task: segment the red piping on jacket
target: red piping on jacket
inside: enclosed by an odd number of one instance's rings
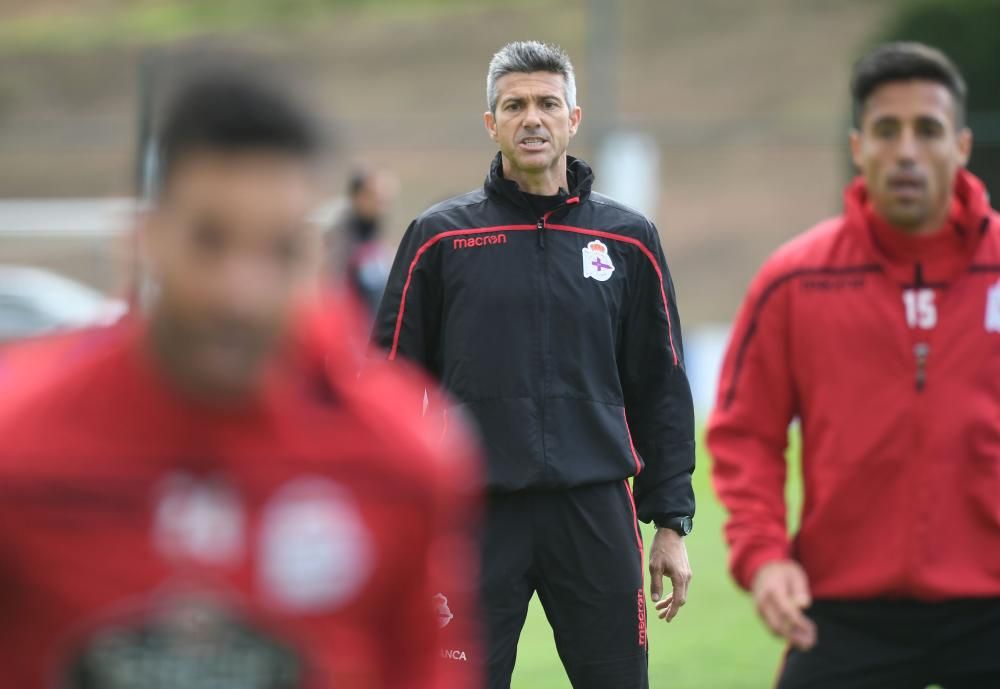
[[[547,225],[546,228],[562,231],[606,238],[631,244],[638,247],[651,263],[658,277],[661,296],[668,325],[668,339],[675,367],[679,364],[679,359],[674,344],[672,334],[672,325],[664,285],[663,275],[654,255],[640,240],[622,235],[603,231],[563,225]]]
[[[446,231],[433,236],[420,246],[411,262],[403,289],[395,327],[392,346],[389,353],[389,360],[396,360],[399,339],[405,310],[406,298],[411,281],[413,272],[422,255],[432,246],[440,240],[450,236],[465,234],[477,234],[493,232],[502,230],[509,231],[523,231],[536,229],[534,225],[503,225],[484,228],[471,228]]]
[[[406,298],[414,270],[419,260],[428,249],[443,238],[464,234],[479,234],[500,231],[521,231],[536,230],[536,225],[501,225],[485,228],[478,228],[451,230],[434,235],[419,248],[410,264],[399,307],[392,345],[389,355],[389,360],[395,360],[397,353],[399,340],[405,309]],[[651,263],[658,278],[661,297],[668,326],[668,338],[674,365],[680,365],[672,335],[672,325],[664,286],[663,275],[654,255],[640,240],[622,235],[598,230],[562,225],[545,225],[548,229],[606,238],[631,244],[639,248]],[[574,197],[578,203],[578,198]]]
[[[644,558],[644,550],[638,524],[637,510],[633,493],[627,478],[623,482],[625,485],[634,518],[633,522],[636,539],[640,555],[640,558]],[[644,571],[643,573],[643,586],[644,584]]]
[[[636,467],[636,476],[638,476],[642,469],[642,465],[633,442],[627,418],[627,413],[623,408],[623,414],[625,417],[625,425],[631,451]]]

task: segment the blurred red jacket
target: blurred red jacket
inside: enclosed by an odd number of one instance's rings
[[[862,180],[855,181],[846,191],[844,215],[823,223],[776,251],[754,279],[735,323],[708,432],[715,488],[730,513],[725,529],[734,577],[745,588],[763,563],[791,556],[804,566],[816,598],[903,597],[930,601],[962,597],[1000,596],[1000,216],[991,210],[982,183],[964,170],[957,178],[950,217],[942,233],[914,239],[891,227],[875,215]],[[787,537],[785,498],[785,452],[789,423],[796,416],[801,423],[804,500],[800,530],[791,543]]]
[[[471,446],[460,439],[443,448],[439,430],[397,400],[418,398],[424,379],[396,365],[371,363],[359,380],[352,336],[337,318],[301,318],[301,332],[269,376],[260,395],[240,408],[220,409],[186,399],[161,377],[144,348],[142,322],[74,334],[65,344],[11,355],[23,393],[0,394],[0,686],[4,689],[177,687],[244,686],[265,689],[463,689],[480,686],[474,602],[477,464]],[[23,368],[31,364],[50,372],[36,378]]]

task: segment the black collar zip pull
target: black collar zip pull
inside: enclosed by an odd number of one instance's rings
[[[546,224],[551,216],[557,212],[565,209],[570,206],[580,203],[580,196],[574,196],[566,199],[564,203],[553,209],[547,212],[539,218],[536,225],[538,238],[538,244],[540,248],[545,249],[545,237]]]

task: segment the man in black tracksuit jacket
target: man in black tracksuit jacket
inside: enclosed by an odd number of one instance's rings
[[[694,460],[692,401],[683,363],[680,325],[672,285],[655,227],[644,216],[592,191],[591,168],[564,153],[580,119],[568,58],[557,47],[528,42],[509,44],[492,59],[488,84],[487,128],[500,147],[483,188],[433,206],[410,225],[399,248],[375,326],[375,341],[391,358],[406,357],[428,369],[480,431],[487,453],[488,497],[481,578],[490,688],[509,687],[518,638],[532,593],[536,590],[554,631],[558,650],[574,688],[629,689],[647,686],[647,641],[641,541],[636,518],[659,526],[650,551],[651,591],[663,618],[671,619],[685,600],[690,571],[682,537],[690,531],[695,508],[691,482]],[[674,591],[661,599],[663,575],[670,576]],[[627,479],[634,476],[634,499]]]

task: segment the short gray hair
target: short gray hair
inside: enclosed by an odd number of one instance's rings
[[[489,66],[487,78],[487,103],[489,111],[495,113],[497,102],[496,85],[500,78],[511,73],[549,72],[563,75],[565,84],[565,100],[571,112],[576,106],[576,86],[574,69],[566,52],[557,45],[533,41],[520,41],[507,44],[494,55]]]

